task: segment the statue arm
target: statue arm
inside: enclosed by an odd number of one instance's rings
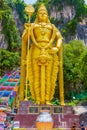
[[[63,64],[62,60],[63,62],[62,56],[63,58],[62,53],[62,42],[63,38],[60,33],[58,29],[56,36],[56,46],[58,49],[59,65],[59,74],[58,78],[59,84],[60,98],[61,105],[64,105],[64,90],[63,77]]]
[[[61,35],[59,31],[60,30],[57,30],[56,35],[56,46],[59,50],[61,48],[62,44],[63,37]]]
[[[29,28],[30,24],[29,23],[25,23],[24,26],[25,28],[22,35],[22,41],[23,43],[24,41],[25,45],[28,40],[28,34],[29,36],[28,32],[30,27]]]

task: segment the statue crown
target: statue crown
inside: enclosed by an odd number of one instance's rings
[[[46,11],[47,13],[47,10],[45,6],[43,5],[45,4],[41,4],[38,10],[38,12],[42,10]]]

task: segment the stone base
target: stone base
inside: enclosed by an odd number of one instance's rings
[[[49,110],[49,111],[51,114],[54,122],[53,127],[54,128],[71,128],[71,127],[75,121],[76,124],[78,128],[79,124],[79,118],[76,114],[75,116],[73,112],[73,107],[67,106],[58,106],[52,105],[54,106],[46,105],[30,105],[28,101],[24,101],[22,102],[21,102],[18,113],[17,114],[14,119],[14,121],[19,121],[20,123],[20,128],[36,128],[36,121],[37,117],[39,114],[41,110]]]

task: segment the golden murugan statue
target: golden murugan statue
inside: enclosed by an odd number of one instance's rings
[[[50,23],[48,16],[48,13],[44,5],[42,3],[40,7],[38,10],[35,22],[33,23],[25,23],[25,26],[24,24],[25,29],[22,36],[22,55],[21,72],[20,91],[20,100],[23,100],[24,98],[24,85],[26,80],[26,85],[28,80],[31,94],[33,99],[35,100],[37,104],[50,104],[51,100],[52,100],[54,95],[57,77],[58,74],[60,98],[61,105],[64,105],[64,98],[63,81],[63,77],[62,58],[62,39],[63,39],[59,31],[54,25]],[[26,94],[27,96],[27,92],[26,90]]]

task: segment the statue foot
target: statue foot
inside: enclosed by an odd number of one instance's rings
[[[61,103],[61,106],[65,106],[65,103]]]
[[[46,101],[46,105],[53,105],[49,102],[51,101]]]
[[[41,101],[36,101],[36,105],[37,103],[39,106],[40,102]]]

